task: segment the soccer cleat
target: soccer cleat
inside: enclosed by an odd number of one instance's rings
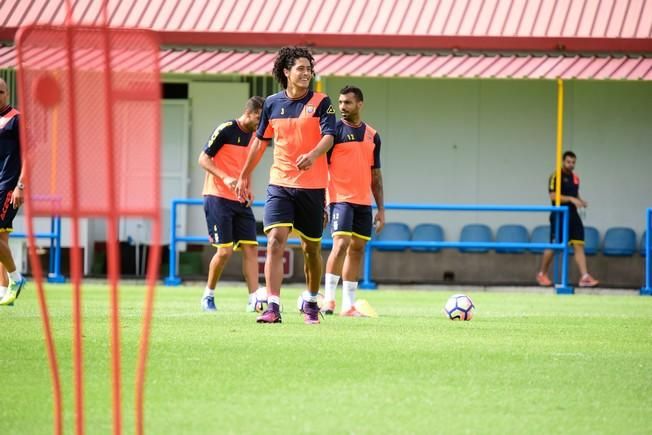
[[[255,302],[253,303],[249,302],[246,306],[245,312],[249,313],[254,312],[256,312],[255,303]]]
[[[302,311],[304,315],[304,323],[309,324],[319,324],[320,322],[319,315],[321,314],[320,309],[317,302],[310,302],[304,301],[303,308],[302,306]]]
[[[595,287],[599,285],[599,281],[595,279],[590,275],[586,274],[580,279],[579,283],[579,287]]]
[[[20,293],[26,282],[25,278],[21,278],[21,280],[14,282],[10,282],[9,286],[4,296],[0,301],[0,305],[13,305],[14,302],[18,297]]]
[[[203,311],[209,312],[213,312],[217,311],[215,303],[214,298],[213,296],[205,296],[202,298],[201,305]]]
[[[324,301],[323,305],[321,308],[321,312],[325,315],[333,315],[336,307],[336,302],[335,300],[332,300],[328,301]]]
[[[256,322],[259,323],[282,323],[282,319],[279,311],[275,310],[269,307],[263,314],[257,317]]]
[[[552,283],[546,274],[539,272],[536,276],[536,280],[539,286],[552,286]]]
[[[342,317],[368,317],[356,310],[355,306],[351,306],[348,310],[342,310],[339,315]]]

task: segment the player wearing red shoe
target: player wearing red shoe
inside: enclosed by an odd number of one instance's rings
[[[574,172],[576,162],[576,155],[571,151],[567,151],[563,154],[560,204],[569,206],[569,242],[574,248],[574,257],[580,272],[581,278],[579,282],[579,287],[595,287],[600,283],[588,273],[584,247],[584,227],[577,209],[588,207],[588,203],[579,195],[580,179]],[[538,284],[542,286],[550,286],[553,284],[548,277],[548,271],[554,255],[552,250],[545,250],[543,255],[540,269],[536,277]],[[556,172],[549,177],[548,187],[549,193],[553,206],[555,202]],[[550,213],[551,242],[555,242],[557,230],[556,229],[558,213]],[[561,227],[559,233],[561,234]]]
[[[335,144],[328,153],[329,171],[329,184],[327,192],[333,247],[327,261],[325,280],[325,299],[322,311],[326,314],[333,314],[335,307],[335,293],[341,276],[343,280],[343,294],[341,315],[354,317],[369,316],[362,308],[357,308],[355,302],[355,293],[358,283],[358,276],[366,242],[371,239],[373,225],[377,233],[381,231],[385,223],[382,174],[380,160],[381,139],[378,133],[361,119],[361,113],[364,103],[363,93],[358,87],[347,86],[340,90],[338,104],[342,119],[336,124]],[[377,212],[372,221],[372,192],[377,206]]]

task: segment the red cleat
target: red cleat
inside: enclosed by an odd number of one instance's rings
[[[539,272],[536,277],[536,282],[537,280],[538,285],[546,287],[551,286],[552,286],[552,283],[546,274]]]
[[[599,285],[599,281],[595,279],[590,275],[587,273],[580,279],[579,283],[579,287],[595,287]]]

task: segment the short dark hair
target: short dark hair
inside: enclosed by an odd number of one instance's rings
[[[562,161],[566,159],[566,157],[571,157],[576,159],[576,155],[573,151],[567,150],[563,155]]]
[[[340,94],[343,95],[349,93],[353,93],[358,101],[364,101],[363,93],[362,92],[360,88],[356,87],[357,86],[346,85],[340,90]]]
[[[287,46],[280,49],[274,62],[272,73],[276,80],[281,84],[284,89],[287,89],[288,81],[284,73],[284,69],[290,69],[295,63],[298,58],[305,58],[309,60],[313,74],[315,74],[314,69],[314,58],[309,50],[303,47],[299,47]]]
[[[262,110],[265,99],[263,97],[259,96],[254,96],[247,100],[247,101],[245,105],[245,111],[250,112],[256,112]]]

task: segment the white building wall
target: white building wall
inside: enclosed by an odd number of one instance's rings
[[[554,169],[556,132],[556,81],[383,79],[328,78],[325,89],[335,102],[343,84],[359,85],[365,93],[365,119],[379,131],[383,140],[382,157],[386,202],[508,204],[547,204],[547,179]],[[578,155],[577,172],[582,179],[581,195],[590,202],[585,224],[597,227],[602,234],[611,226],[630,226],[641,235],[644,225],[644,208],[652,205],[652,114],[652,85],[648,83],[624,82],[569,82],[566,86],[564,149],[573,149]],[[408,222],[411,226],[423,221],[443,224],[448,239],[456,239],[462,226],[467,223],[484,222],[495,228],[504,223],[524,223],[528,228],[547,223],[547,215],[535,214],[390,212],[387,220]]]
[[[556,81],[386,79],[364,78],[325,78],[326,91],[336,105],[339,89],[346,84],[359,85],[365,94],[364,118],[378,130],[383,140],[382,159],[386,202],[500,204],[547,204],[547,179],[554,169],[556,132]],[[644,209],[652,204],[652,84],[644,82],[595,82],[566,82],[564,149],[573,149],[578,155],[577,172],[582,180],[581,195],[589,201],[585,224],[597,227],[602,234],[611,226],[629,226],[641,234],[644,226]],[[191,114],[191,143],[189,161],[189,197],[200,197],[204,175],[196,163],[197,155],[214,127],[223,120],[238,117],[248,96],[248,84],[190,81]],[[462,226],[467,223],[484,222],[495,228],[504,223],[522,223],[530,228],[547,223],[547,214],[416,212],[392,212],[388,214],[389,221],[403,221],[413,226],[421,222],[436,222],[444,226],[447,239],[457,239]],[[253,176],[255,199],[264,200],[272,152],[268,149]],[[190,210],[188,217],[188,234],[200,235],[205,233],[203,211],[198,207]],[[257,219],[262,220],[262,209],[254,209]]]

